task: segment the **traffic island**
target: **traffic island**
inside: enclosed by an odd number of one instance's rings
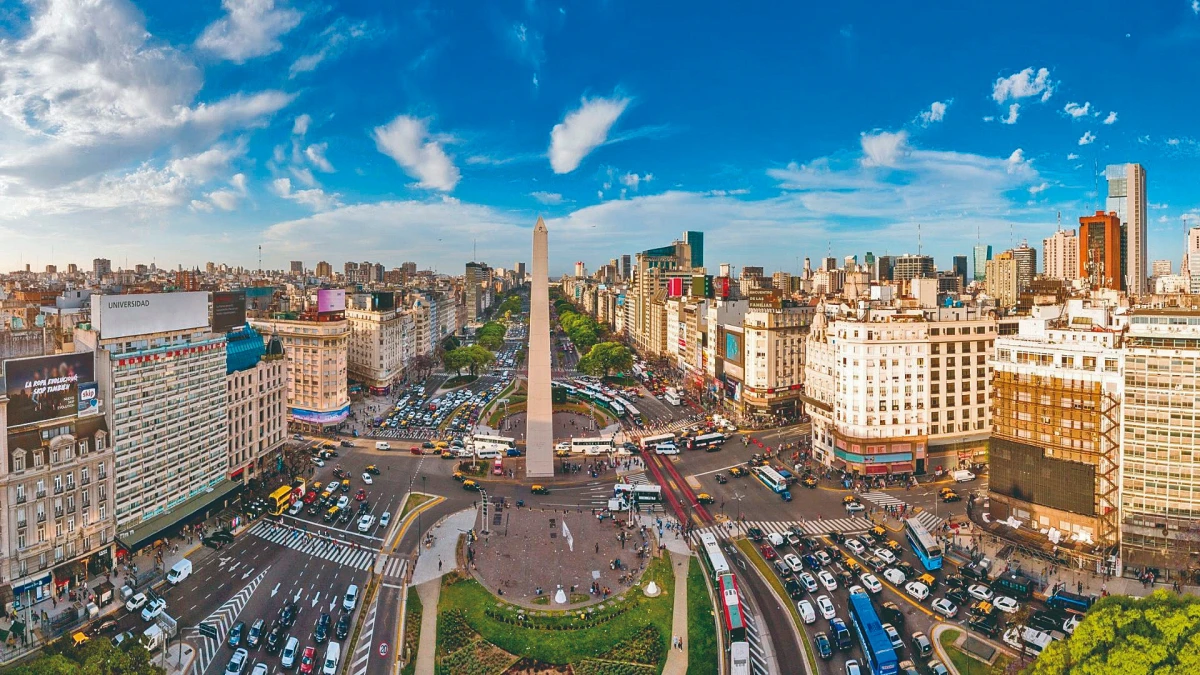
[[[953,669],[960,675],[1003,675],[1009,671],[1011,659],[999,650],[961,631],[953,629],[944,629],[937,636],[938,642],[949,658]]]

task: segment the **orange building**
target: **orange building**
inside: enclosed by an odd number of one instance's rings
[[[1080,228],[1078,237],[1079,247],[1079,277],[1088,280],[1092,289],[1104,288],[1123,291],[1125,287],[1123,256],[1122,228],[1120,219],[1115,212],[1106,213],[1098,210],[1093,216],[1084,216],[1079,218]]]

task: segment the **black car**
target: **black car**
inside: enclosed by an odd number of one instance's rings
[[[969,628],[985,635],[993,638],[998,634],[1003,623],[999,616],[999,611],[994,609],[986,615],[976,614],[972,615],[968,621]]]
[[[966,579],[959,575],[949,575],[943,579],[943,584],[949,588],[964,588],[969,585]]]
[[[746,531],[751,540],[756,542],[761,541],[764,537],[763,531],[759,528],[755,527],[751,527]]]
[[[906,579],[912,579],[916,574],[915,568],[909,563],[902,561],[897,563],[894,567],[904,575]]]
[[[881,617],[885,622],[890,623],[898,627],[902,627],[904,623],[905,615],[895,603],[890,602],[884,602],[881,606]]]
[[[348,523],[352,520],[353,516],[351,509],[346,509],[341,512],[338,522],[343,524]]]
[[[340,440],[340,446],[343,447],[350,448],[354,447],[352,442],[346,440],[342,440],[341,442]]]
[[[337,639],[342,640],[347,637],[350,629],[351,617],[349,613],[343,613],[340,617],[335,627],[335,632]]]
[[[329,637],[331,619],[329,613],[322,613],[316,623],[313,635],[314,641],[320,644],[326,642]]]
[[[265,641],[266,645],[266,651],[271,654],[277,653],[282,647],[284,640],[284,627],[277,621],[271,629],[267,636]]]
[[[340,491],[343,493],[348,493],[351,489],[350,483],[351,482],[347,481],[340,484]]]
[[[727,478],[722,474],[719,473],[714,475],[714,478],[718,484],[727,484]]]
[[[973,564],[966,565],[960,568],[960,574],[964,577],[978,581],[987,581],[989,576],[986,570],[976,564],[972,563]]]
[[[238,621],[232,628],[229,633],[227,641],[228,647],[236,649],[241,645],[242,640],[245,629],[245,623]]]
[[[113,619],[106,619],[94,624],[88,629],[88,634],[94,637],[100,635],[116,631],[118,624],[117,620]]]
[[[297,609],[295,604],[289,601],[281,609],[279,615],[279,623],[285,628],[293,627],[297,613]]]
[[[215,550],[221,550],[225,544],[222,542],[209,538],[203,538],[203,542],[205,546],[209,547]]]
[[[785,581],[784,586],[787,593],[792,599],[798,599],[804,596],[804,590],[798,582],[794,579],[789,579]]]
[[[832,646],[828,637],[824,632],[818,632],[814,637],[814,644],[821,658],[825,659],[829,659],[833,656]]]
[[[208,538],[214,540],[226,543],[230,543],[234,541],[234,535],[228,530],[218,530],[209,535]]]
[[[963,606],[971,601],[971,597],[966,592],[963,588],[955,588],[945,592],[945,597],[955,603],[956,605]]]

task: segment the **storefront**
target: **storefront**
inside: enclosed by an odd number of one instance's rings
[[[53,582],[53,576],[49,571],[39,576],[18,581],[12,588],[13,598],[13,610],[31,606],[41,601],[51,597]]]
[[[925,444],[908,439],[902,440],[878,439],[849,439],[835,435],[834,467],[852,474],[867,477],[906,476],[923,473],[925,457]]]

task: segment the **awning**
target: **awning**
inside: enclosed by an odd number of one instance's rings
[[[888,465],[883,465],[867,464],[865,467],[865,475],[883,475],[888,473]]]
[[[890,465],[891,473],[897,474],[904,473],[911,473],[914,471],[914,467],[912,463],[903,462],[905,463],[894,463]]]
[[[245,483],[234,481],[225,481],[208,492],[202,493],[188,501],[177,506],[170,512],[159,515],[117,535],[117,544],[129,551],[138,551],[143,547],[152,543],[164,533],[196,514],[211,507],[224,508],[222,501],[244,488]]]
[[[53,570],[55,579],[61,583],[67,580],[76,578],[84,573],[84,562],[77,560],[71,561],[57,567]]]

